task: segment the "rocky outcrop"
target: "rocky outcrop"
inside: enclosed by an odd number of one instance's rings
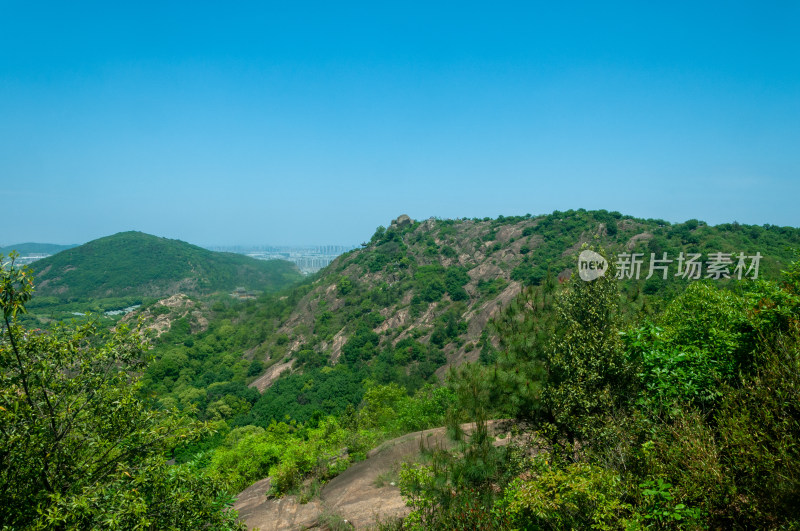
[[[267,498],[266,493],[270,487],[270,478],[256,482],[238,495],[234,507],[248,528],[269,531],[326,528],[325,521],[332,518],[343,521],[357,529],[370,529],[376,522],[405,517],[410,510],[406,505],[394,480],[380,481],[398,470],[402,463],[417,460],[421,449],[452,448],[454,443],[447,437],[445,428],[441,427],[412,433],[387,441],[368,453],[366,460],[354,464],[323,487],[319,498],[302,505],[294,495],[281,498]],[[511,442],[509,430],[512,424],[506,420],[491,420],[488,425],[494,435],[505,434],[494,443],[498,446]],[[474,429],[474,424],[466,424],[461,427],[467,435]]]
[[[403,214],[396,219],[391,222],[391,227],[402,228],[409,226],[413,223],[412,219],[407,215]]]

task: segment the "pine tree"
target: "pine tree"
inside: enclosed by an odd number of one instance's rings
[[[545,349],[553,327],[553,311],[552,304],[545,301],[543,285],[524,289],[516,298],[490,325],[499,339],[499,350],[496,363],[491,374],[498,395],[494,401],[495,407],[502,407],[504,414],[520,419],[533,420],[540,416],[542,387],[546,379],[544,367]]]
[[[602,445],[610,432],[615,431],[611,422],[625,406],[632,379],[632,370],[626,359],[619,336],[619,293],[612,265],[605,275],[591,281],[583,281],[575,273],[563,292],[557,296],[556,307],[558,322],[555,334],[547,351],[548,380],[543,396],[546,410],[555,429],[554,442],[565,441],[574,449]]]

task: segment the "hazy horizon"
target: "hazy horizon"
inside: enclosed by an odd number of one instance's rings
[[[257,242],[238,242],[234,240],[223,242],[199,242],[191,241],[178,237],[174,237],[157,234],[150,234],[159,237],[181,240],[191,244],[212,250],[227,248],[257,249],[262,247],[309,248],[327,246],[359,247],[361,243],[368,241],[378,226],[363,236],[359,242],[325,242],[297,243],[291,242],[287,243]],[[42,244],[71,245],[81,245],[96,239],[112,235],[117,233],[106,234],[84,241],[59,242],[42,240],[38,241],[22,241],[6,242],[0,241],[0,248],[7,247],[13,245],[33,243]],[[749,225],[774,225],[766,223],[745,223],[734,220],[722,221],[718,223],[711,223],[706,220],[698,218],[692,218],[676,221],[660,218],[641,218],[642,219],[661,219],[674,225],[693,219],[712,226],[728,223],[741,223]],[[553,212],[532,214],[535,217],[552,213]],[[388,227],[392,220],[390,220],[380,226]],[[430,218],[411,219],[423,221]],[[625,212],[620,212],[623,216],[630,215]],[[130,231],[145,232],[134,229],[129,229]],[[439,219],[446,219],[436,216],[430,216]],[[788,226],[797,227],[795,225]]]

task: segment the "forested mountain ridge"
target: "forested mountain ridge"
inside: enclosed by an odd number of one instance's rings
[[[542,513],[550,528],[587,528],[575,522],[709,520],[727,529],[757,496],[760,509],[747,517],[762,524],[789,506],[771,493],[790,499],[797,482],[776,483],[760,494],[761,471],[777,455],[793,471],[800,460],[791,455],[797,424],[759,423],[769,428],[762,435],[738,410],[736,399],[746,397],[755,416],[783,415],[794,400],[779,402],[751,393],[753,367],[776,379],[776,368],[760,361],[761,342],[794,337],[798,316],[796,248],[800,247],[800,229],[732,224],[711,227],[694,219],[680,224],[631,218],[617,213],[578,210],[541,216],[472,220],[398,220],[302,284],[254,300],[238,301],[231,297],[163,301],[142,310],[146,324],[169,321],[169,328],[153,341],[154,359],[142,377],[142,390],[158,407],[212,422],[217,434],[177,450],[174,457],[227,483],[232,494],[269,475],[273,495],[295,493],[302,504],[318,495],[321,486],[387,438],[452,422],[511,417],[548,437],[545,449],[560,459],[551,463],[525,458],[544,449],[492,450],[491,438],[471,439],[461,459],[439,454],[444,463],[407,470],[397,478],[405,497],[428,528],[453,529],[455,521],[482,519],[476,529],[520,528],[540,512],[531,493],[572,484],[569,500]],[[584,243],[604,254],[612,268],[608,275],[589,283],[569,274]],[[688,424],[700,426],[685,444],[708,443],[708,454],[687,452],[683,441],[653,433],[653,425],[667,435],[686,432]],[[624,258],[643,259],[639,278],[612,278],[625,270]],[[700,258],[698,280],[678,275],[689,259]],[[742,470],[749,461],[736,458],[739,445],[758,462],[757,474]],[[575,452],[574,441],[600,452],[594,461]],[[648,279],[651,255],[670,267]],[[728,420],[713,440],[706,432],[719,429],[710,420],[718,413]],[[784,391],[795,397],[793,379],[782,373]],[[772,445],[762,456],[760,438]],[[737,502],[736,488],[750,496]],[[715,485],[713,497],[701,493]]]
[[[281,261],[261,261],[237,254],[213,252],[179,240],[172,240],[132,231],[97,239],[35,262],[32,267],[36,280],[36,298],[33,310],[43,306],[79,302],[96,302],[100,300],[118,300],[121,305],[149,298],[159,298],[175,294],[204,295],[220,291],[231,291],[238,287],[263,292],[276,290],[300,279],[301,275],[292,263]]]
[[[2,342],[4,421],[20,428],[4,432],[15,452],[0,473],[25,478],[25,490],[6,489],[0,517],[28,521],[57,516],[64,521],[100,521],[109,514],[141,519],[131,503],[86,505],[84,464],[91,468],[94,439],[121,449],[96,471],[106,493],[120,498],[134,495],[164,522],[178,512],[195,521],[226,521],[224,528],[235,528],[226,498],[269,476],[270,496],[295,495],[301,504],[321,496],[322,486],[389,438],[446,424],[455,438],[455,451],[422,452],[419,463],[391,468],[377,480],[400,493],[413,511],[404,523],[386,523],[381,529],[642,528],[747,528],[782,529],[798,521],[798,397],[800,366],[800,264],[791,248],[800,247],[797,228],[730,225],[711,227],[693,220],[679,225],[581,210],[536,217],[414,222],[402,217],[316,276],[277,292],[243,300],[226,293],[190,297],[180,293],[146,305],[126,319],[153,329],[147,352],[141,349],[149,338],[118,325],[114,334],[93,339],[97,322],[27,332],[14,317],[35,289],[29,270],[3,269],[5,329]],[[611,265],[606,275],[587,283],[569,272],[586,243]],[[98,410],[116,420],[118,404],[126,403],[126,414],[148,422],[123,423],[113,433],[95,419]],[[489,419],[514,419],[510,440],[500,443],[487,429]],[[52,459],[51,445],[59,446],[53,477],[73,478],[45,485],[36,467]],[[161,484],[171,492],[193,492],[196,508],[163,503]],[[38,493],[36,504],[23,513],[11,509],[30,493]],[[64,414],[77,434],[65,440],[57,422]],[[125,455],[129,436],[142,441],[144,453]],[[54,409],[46,407],[57,379],[64,390]],[[684,278],[690,261],[702,258],[696,280]],[[157,447],[148,442],[163,431],[176,436]],[[646,279],[655,258],[669,270]],[[469,437],[460,432],[462,423],[475,423]],[[628,266],[643,258],[639,278]],[[166,427],[168,423],[185,425],[187,432]],[[72,408],[82,400],[97,406]]]
[[[536,217],[505,217],[482,219],[406,221],[379,228],[364,248],[343,255],[318,275],[311,287],[267,341],[256,350],[266,364],[286,359],[284,367],[340,361],[341,356],[352,362],[371,361],[390,372],[401,365],[427,379],[436,370],[440,376],[448,365],[477,360],[482,352],[487,353],[498,340],[485,325],[527,286],[553,283],[565,279],[576,265],[576,256],[582,244],[600,245],[610,253],[641,253],[644,264],[640,277],[627,280],[623,284],[628,296],[640,302],[640,310],[649,311],[684,288],[690,281],[676,276],[679,253],[700,253],[705,261],[712,253],[731,253],[733,263],[728,269],[733,273],[737,254],[760,255],[759,273],[761,278],[775,278],[792,257],[790,247],[800,246],[800,230],[794,228],[729,224],[712,227],[695,220],[673,225],[661,220],[641,220],[617,213],[578,210]],[[651,253],[674,260],[666,281],[659,272],[646,281]],[[263,391],[279,371],[272,370],[254,384]],[[391,356],[378,356],[387,350],[395,350]],[[731,284],[737,280],[720,280],[721,284]]]
[[[654,314],[693,281],[674,276],[680,252],[709,253],[760,254],[759,278],[776,278],[792,257],[791,247],[800,247],[800,230],[789,227],[730,225],[712,227],[694,220],[675,225],[659,220],[641,220],[615,213],[578,210],[547,215],[474,220],[403,220],[386,228],[380,227],[363,248],[342,255],[324,270],[293,288],[242,303],[225,296],[210,301],[194,300],[191,310],[160,304],[141,311],[149,326],[158,321],[158,334],[169,331],[156,341],[156,360],[145,376],[148,388],[168,405],[197,407],[202,418],[220,418],[246,424],[291,418],[302,422],[317,414],[335,414],[362,400],[365,379],[382,384],[397,383],[412,393],[426,382],[438,383],[449,366],[476,360],[489,364],[497,355],[504,332],[498,331],[492,320],[535,287],[539,297],[551,293],[574,266],[582,242],[602,246],[610,253],[658,253],[675,260],[666,280],[656,275],[648,281],[646,264],[639,279],[620,280],[623,313],[630,319]],[[711,280],[721,287],[735,288],[740,280]],[[239,388],[222,392],[209,390],[222,384]],[[246,384],[264,393],[261,397],[243,389]]]

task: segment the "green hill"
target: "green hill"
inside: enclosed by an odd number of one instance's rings
[[[180,292],[192,295],[202,295],[222,291],[231,291],[238,287],[264,292],[276,290],[300,279],[301,275],[293,264],[283,261],[261,261],[237,254],[212,252],[179,240],[166,239],[138,232],[125,232],[95,240],[38,261],[32,265],[36,281],[36,298],[39,303],[60,303],[117,298],[141,298],[162,297]]]
[[[379,487],[397,482],[407,502],[425,529],[481,528],[589,528],[624,523],[626,528],[672,528],[684,521],[690,529],[795,529],[798,521],[799,464],[800,303],[800,229],[790,227],[705,224],[695,219],[679,224],[633,218],[614,212],[577,210],[535,217],[414,221],[402,216],[315,276],[276,292],[243,301],[226,295],[192,298],[181,296],[149,302],[126,319],[141,318],[152,331],[153,359],[142,374],[140,396],[166,410],[213,422],[214,432],[171,449],[176,463],[227,485],[231,494],[269,476],[271,497],[293,492],[299,501],[331,500],[322,485],[335,476]],[[346,469],[388,438],[445,424],[459,443],[455,452],[433,451],[423,462],[365,477],[367,466]],[[585,283],[574,274],[583,246],[594,246],[611,267],[605,277]],[[639,274],[614,276],[614,266],[632,258],[642,259]],[[495,445],[488,419],[510,419]],[[698,259],[701,269],[696,278],[684,278],[687,261]],[[82,261],[61,262],[63,276],[81,268]],[[158,240],[146,235],[127,233],[114,238]],[[460,436],[466,422],[475,422],[470,438]],[[18,336],[48,346],[37,333]],[[209,270],[190,260],[195,277]],[[448,365],[455,368],[444,383],[441,378]],[[8,396],[22,403],[13,386]]]
[[[312,289],[295,305],[293,312],[262,347],[270,359],[282,359],[287,353],[295,358],[295,367],[314,359],[372,365],[386,378],[403,380],[411,374],[428,380],[436,371],[441,377],[445,366],[475,360],[489,352],[498,339],[486,325],[527,288],[563,282],[576,267],[581,244],[601,245],[613,256],[637,253],[642,262],[639,278],[622,279],[620,288],[630,302],[626,310],[629,314],[653,313],[694,281],[677,276],[679,254],[699,253],[702,264],[702,277],[707,277],[709,257],[716,253],[729,253],[732,263],[727,268],[733,278],[714,280],[718,285],[734,288],[738,281],[734,271],[739,253],[744,253],[746,269],[751,265],[750,256],[760,253],[759,279],[776,279],[793,258],[791,247],[800,248],[799,228],[732,224],[710,226],[695,219],[675,225],[662,220],[645,220],[610,212],[577,210],[541,216],[500,217],[496,219],[428,220],[380,227],[364,248],[341,256],[320,274]],[[657,268],[648,280],[651,252],[660,260],[667,252],[668,278]],[[279,343],[281,337],[289,337],[284,346]]]
[[[73,248],[77,246],[76,244],[69,245],[65,245],[42,243],[37,243],[29,242],[27,243],[22,243],[0,247],[0,255],[7,255],[13,251],[17,251],[20,255],[37,254],[43,254],[52,255],[67,249]]]
[[[586,385],[561,384],[561,377],[582,378],[585,360],[609,345],[608,352],[639,364],[620,383],[636,377],[636,390],[620,387],[620,395],[656,408],[640,412],[658,419],[667,396],[695,400],[702,409],[729,391],[736,381],[733,352],[752,347],[755,327],[797,328],[797,267],[792,249],[800,248],[800,228],[730,224],[711,226],[696,220],[673,224],[660,220],[635,218],[614,212],[577,210],[546,215],[454,220],[397,218],[389,228],[380,227],[362,248],[342,255],[318,274],[286,290],[244,302],[221,296],[209,302],[163,301],[143,308],[140,314],[156,332],[154,359],[143,375],[143,390],[165,408],[177,408],[205,420],[221,421],[218,434],[176,452],[178,463],[190,460],[200,451],[211,451],[208,469],[239,489],[270,475],[274,494],[300,488],[302,497],[311,497],[315,487],[361,457],[383,440],[412,431],[482,418],[518,418],[528,422],[563,410],[562,403],[579,412],[588,396],[574,393]],[[583,244],[603,247],[611,264],[634,255],[643,260],[639,277],[587,283],[571,278]],[[630,441],[657,441],[670,447],[667,462],[678,475],[704,457],[651,432],[630,430]],[[778,281],[783,270],[795,277],[795,288],[736,278],[739,252],[749,268],[753,256],[761,256],[758,279]],[[696,253],[702,263],[702,279],[685,279],[678,267]],[[730,259],[727,278],[708,278],[718,252]],[[737,414],[737,396],[747,396],[755,405],[769,402],[743,391],[732,395],[725,414]],[[653,466],[628,479],[633,488],[646,486],[647,474],[667,470]],[[660,270],[648,280],[651,258],[666,259],[669,266],[665,279]],[[604,319],[591,334],[570,324],[577,319],[592,320]],[[683,507],[717,506],[675,491]],[[611,374],[623,363],[597,353],[604,363],[590,362]],[[680,346],[674,352],[659,342],[662,329]],[[513,479],[518,454],[508,454],[511,460],[502,466]],[[676,428],[704,426],[695,413]],[[695,442],[715,440],[707,431],[694,431]],[[706,476],[684,482],[699,493]],[[448,367],[458,367],[457,375],[440,386]],[[616,446],[614,452],[624,447],[640,458],[639,444]],[[796,375],[796,355],[782,370]],[[772,419],[790,416],[752,407]],[[756,437],[749,456],[763,452]],[[738,463],[725,471],[729,479],[737,476]],[[651,510],[645,498],[636,501],[644,512]],[[783,393],[795,383],[784,375]],[[456,467],[450,478],[469,476]],[[682,479],[671,472],[671,486]],[[781,397],[780,405],[797,403]],[[620,345],[618,330],[627,331]],[[688,467],[679,462],[688,454]],[[708,477],[721,477],[711,468]],[[796,437],[785,438],[789,448]]]
[[[675,225],[662,220],[640,219],[614,212],[577,210],[546,215],[455,220],[397,220],[389,228],[379,227],[365,247],[342,255],[314,277],[280,296],[268,295],[241,308],[231,302],[227,308],[218,307],[208,329],[182,327],[188,336],[174,331],[159,348],[166,358],[151,367],[153,381],[163,382],[185,365],[184,357],[199,360],[193,385],[202,388],[213,382],[236,380],[252,385],[264,393],[246,423],[267,422],[289,416],[303,422],[316,413],[334,413],[359,400],[365,377],[383,384],[394,382],[410,390],[443,377],[448,367],[474,361],[491,362],[502,347],[503,334],[497,324],[506,310],[534,298],[541,304],[575,268],[582,243],[602,245],[612,257],[624,253],[641,253],[643,261],[640,277],[620,280],[624,312],[629,321],[654,315],[694,281],[676,276],[680,253],[700,253],[705,277],[710,254],[731,253],[730,279],[710,280],[720,287],[735,289],[743,285],[734,272],[739,252],[749,257],[760,253],[759,279],[777,279],[793,258],[791,247],[800,248],[800,228],[731,224],[710,226],[695,219]],[[666,281],[659,270],[648,280],[650,255],[671,260]],[[246,353],[234,368],[230,352]],[[299,392],[308,400],[296,400]],[[301,392],[313,380],[314,386]]]

